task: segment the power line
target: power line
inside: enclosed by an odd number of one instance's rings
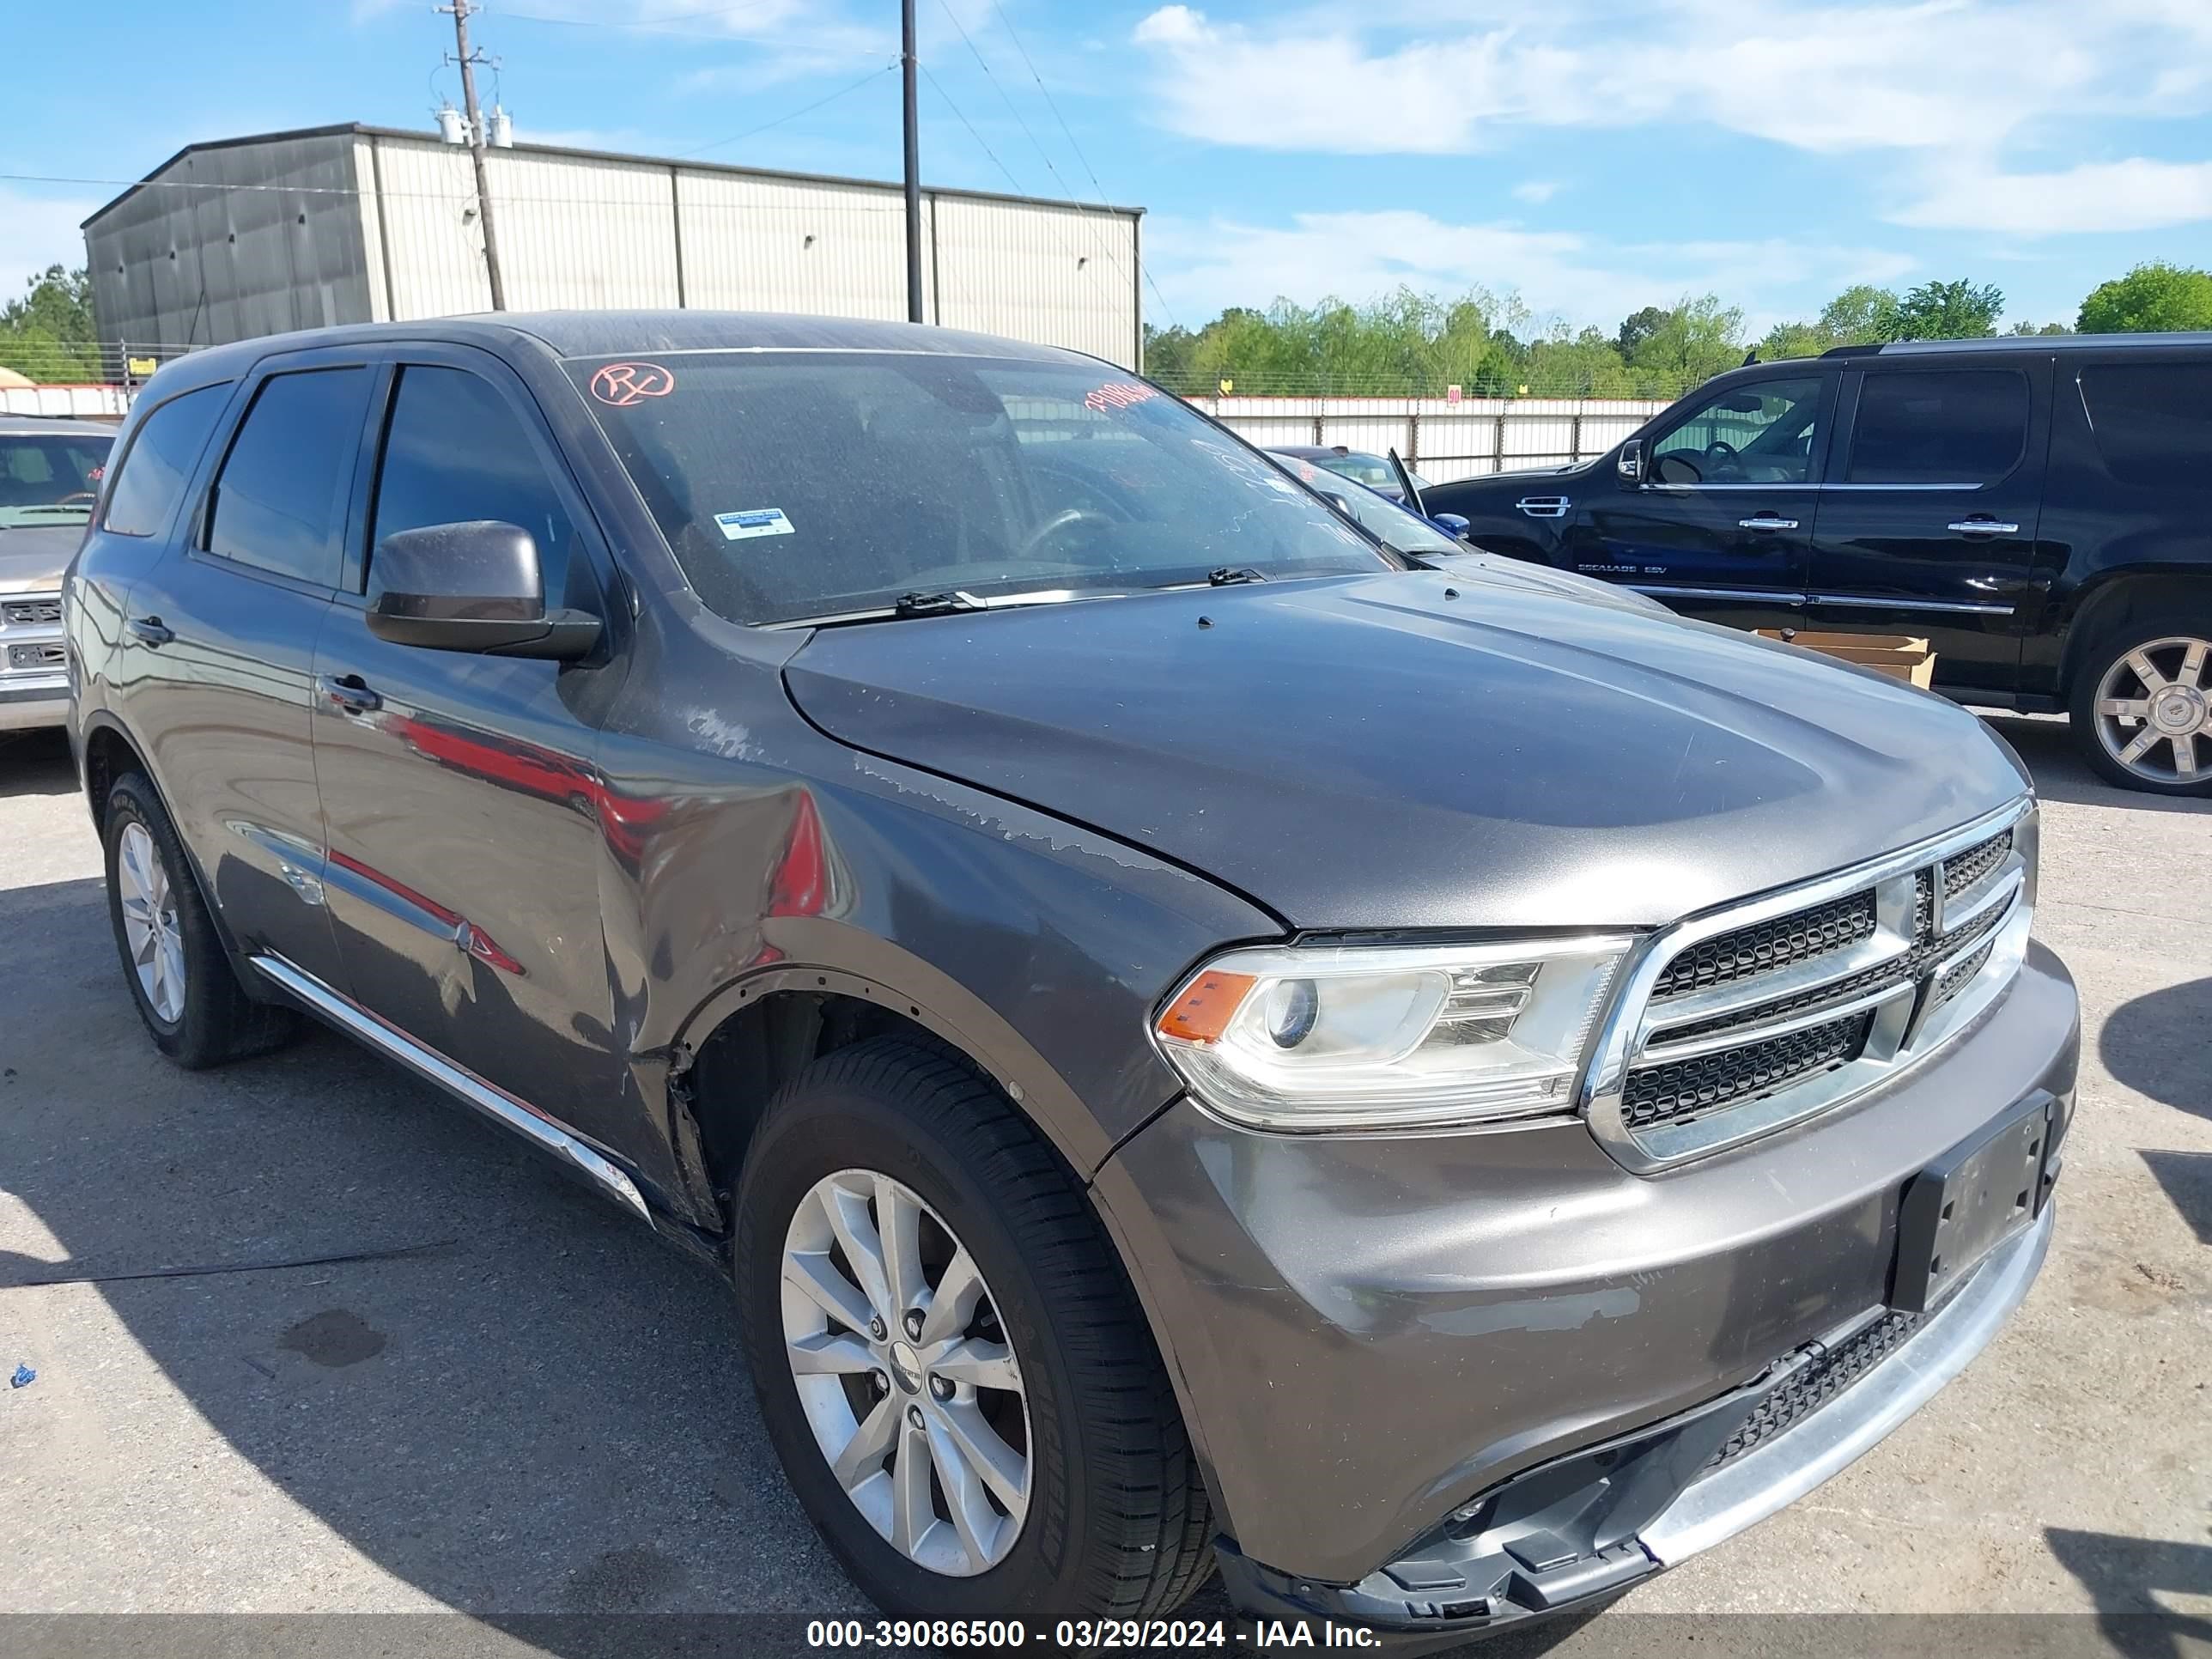
[[[900,60],[896,57],[863,76],[816,100],[734,136],[690,150],[676,152],[678,158],[686,158],[741,142],[772,128],[805,115],[866,86],[883,75],[899,67]]]
[[[665,19],[629,20],[562,16],[496,9],[497,15],[505,20],[549,26],[598,29],[610,32],[653,34],[672,38],[782,46],[817,56],[875,56],[875,49],[854,46],[825,47],[785,34],[750,33],[732,29],[685,29],[664,27],[665,22],[716,17],[755,9],[754,6],[740,6],[669,15]]]
[[[1018,34],[998,0],[992,0],[993,10],[1021,57],[1041,94],[1096,191],[1103,208],[1110,206],[1105,190],[1036,67]],[[1172,326],[1181,331],[1182,325],[1160,290],[1147,264],[1139,257],[1139,270]]]

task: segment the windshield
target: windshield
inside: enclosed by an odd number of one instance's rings
[[[1341,474],[1333,476],[1319,466],[1296,456],[1278,457],[1284,468],[1312,487],[1342,501],[1353,518],[1372,536],[1399,552],[1417,556],[1467,553],[1470,549],[1398,502]]]
[[[1387,558],[1268,462],[1168,395],[1103,366],[902,353],[678,353],[659,362],[591,360],[568,366],[702,601],[731,620],[764,624],[884,609],[910,595],[1101,592],[1200,583],[1225,568],[1279,579],[1388,568]]]
[[[77,433],[40,433],[33,434],[0,434],[0,528],[82,525],[88,520],[112,444],[110,437]]]
[[[1316,464],[1330,471],[1373,488],[1392,489],[1400,488],[1398,477],[1386,459],[1357,452],[1340,454],[1330,454],[1315,457]]]

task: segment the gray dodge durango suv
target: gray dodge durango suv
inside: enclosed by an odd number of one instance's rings
[[[64,597],[76,747],[100,836],[125,980],[156,1044],[191,1067],[265,1049],[313,1013],[532,1140],[734,1284],[764,1420],[799,1499],[862,1589],[898,1616],[1090,1620],[1168,1613],[1218,1566],[1239,1606],[1447,1638],[1604,1596],[1755,1522],[1858,1456],[1984,1347],[2040,1266],[2075,1081],[2077,1004],[2063,967],[2030,937],[2038,818],[2023,771],[1972,718],[1935,697],[1781,646],[1589,595],[1576,578],[1465,559],[1436,568],[1379,543],[1246,444],[1138,377],[1075,354],[905,325],[684,313],[525,316],[330,330],[210,349],[161,369],[136,406]]]

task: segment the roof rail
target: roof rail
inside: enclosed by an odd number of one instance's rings
[[[1852,343],[1832,347],[1820,354],[1826,358],[1846,358],[1878,355],[1883,349],[1880,343]]]

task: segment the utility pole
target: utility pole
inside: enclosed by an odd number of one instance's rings
[[[920,202],[916,33],[916,0],[902,0],[902,52],[905,222],[908,316],[910,322],[920,323],[924,320]]]
[[[457,42],[457,58],[462,81],[465,118],[467,121],[492,307],[497,312],[507,308],[495,227],[493,204],[488,185],[485,126],[479,109],[472,68],[480,59],[471,49],[466,22],[473,9],[469,0],[454,0],[451,5],[437,8],[454,16]],[[908,0],[910,18],[913,0]]]

